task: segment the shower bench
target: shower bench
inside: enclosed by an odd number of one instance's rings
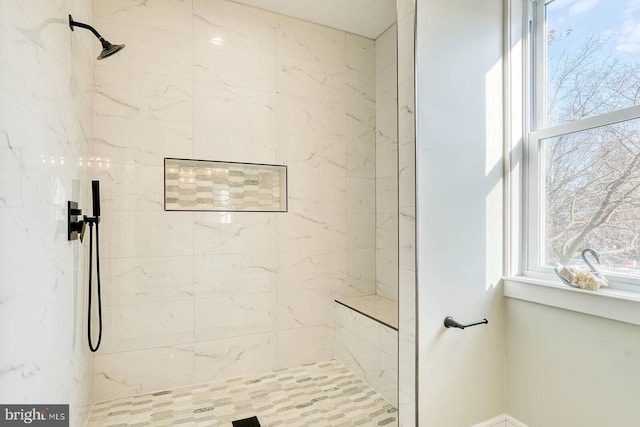
[[[398,370],[397,366],[398,354],[398,302],[376,295],[359,297],[339,298],[335,300],[336,326],[336,357],[340,361],[359,377],[396,406],[398,402],[397,383]]]

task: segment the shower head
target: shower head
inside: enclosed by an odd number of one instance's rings
[[[114,45],[105,40],[102,44],[103,45],[103,49],[101,53],[96,59],[101,60],[114,54],[123,49],[125,46],[124,44],[116,45]]]
[[[71,15],[69,15],[69,25],[71,30],[74,31],[74,27],[78,27],[87,29],[91,31],[100,41],[102,45],[103,50],[96,60],[101,60],[114,54],[123,49],[125,46],[124,44],[118,45],[112,44],[106,40],[91,26],[80,22],[74,21]]]

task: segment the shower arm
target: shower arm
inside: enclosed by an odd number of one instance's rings
[[[103,46],[103,47],[107,47],[105,45],[106,40],[91,26],[80,22],[74,21],[71,15],[69,15],[69,24],[71,31],[74,31],[74,27],[79,27],[84,28],[89,30],[99,39]]]

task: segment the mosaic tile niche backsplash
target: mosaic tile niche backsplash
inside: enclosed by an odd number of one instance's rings
[[[172,211],[178,210],[195,211],[254,211],[287,212],[287,166],[261,164],[182,159],[165,158],[165,210]]]

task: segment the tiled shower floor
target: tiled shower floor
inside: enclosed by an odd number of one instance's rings
[[[90,416],[88,426],[110,427],[121,426],[218,426],[231,427],[231,421],[257,416],[263,427],[303,427],[397,426],[397,410],[388,401],[359,379],[337,360],[331,360],[289,368],[276,370],[256,376],[241,377],[120,399],[96,404]]]

